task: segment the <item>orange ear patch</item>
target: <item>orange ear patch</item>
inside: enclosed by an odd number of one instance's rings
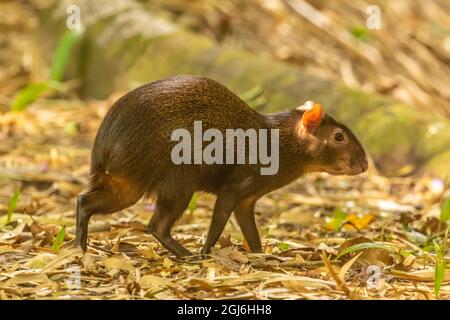
[[[304,128],[308,131],[312,131],[316,129],[320,124],[324,116],[324,111],[323,107],[319,104],[315,104],[310,110],[305,111],[302,117],[302,124]]]

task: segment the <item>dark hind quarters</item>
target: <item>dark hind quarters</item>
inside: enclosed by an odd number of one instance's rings
[[[130,179],[124,177],[109,175],[111,174],[104,174],[100,177],[94,177],[92,182],[89,187],[88,191],[79,197],[82,197],[81,204],[87,215],[90,215],[100,213],[112,213],[126,208],[136,203],[143,196],[143,191]]]

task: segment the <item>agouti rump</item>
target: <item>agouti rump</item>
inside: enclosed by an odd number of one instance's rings
[[[92,151],[90,181],[87,190],[78,197],[76,212],[76,244],[86,251],[89,219],[93,214],[115,212],[133,205],[143,196],[156,198],[156,209],[147,229],[169,250],[178,256],[190,255],[189,251],[171,237],[171,229],[177,219],[183,214],[194,192],[201,191],[217,195],[211,224],[202,253],[209,253],[221,234],[233,211],[250,248],[254,253],[263,251],[254,216],[254,207],[257,200],[265,194],[286,185],[307,172],[327,172],[334,175],[354,175],[364,172],[368,166],[364,149],[350,130],[325,113],[319,103],[274,114],[261,114],[251,108],[236,95],[217,82],[201,76],[186,75],[169,77],[140,87],[126,94],[113,105],[105,117],[98,131]],[[213,129],[224,134],[229,129],[259,129],[275,130],[278,135],[278,166],[276,174],[261,174],[262,163],[230,163],[218,162],[210,164],[190,162],[175,164],[172,157],[173,148],[178,143],[172,139],[174,131],[183,128],[192,133],[195,121],[201,121],[204,130]],[[199,151],[194,148],[192,155]],[[204,140],[201,146],[208,145]]]

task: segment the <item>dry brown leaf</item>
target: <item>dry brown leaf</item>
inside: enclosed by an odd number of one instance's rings
[[[329,272],[329,273],[331,276],[336,282],[339,288],[348,296],[350,293],[350,291],[346,285],[344,281],[339,278],[330,262],[325,253],[322,254],[322,259]]]
[[[6,281],[4,285],[6,286],[10,286],[26,283],[28,283],[51,284],[52,282],[45,274],[41,273],[21,273],[23,274],[18,274],[16,275],[12,278]]]
[[[163,261],[163,265],[166,269],[170,269],[174,264],[170,259],[166,257],[166,259],[165,257]]]
[[[4,231],[0,233],[0,241],[3,241],[15,238],[19,236],[23,231],[26,225],[25,223],[19,223],[13,230],[9,231]]]
[[[407,272],[395,269],[391,270],[391,274],[395,277],[402,279],[404,279],[418,281],[433,282],[434,280],[435,271],[434,268],[428,268],[423,270],[411,271]],[[444,281],[450,281],[450,271],[448,268],[445,272],[444,277]]]
[[[116,270],[125,270],[131,273],[132,275],[135,271],[136,269],[128,260],[127,261],[123,255],[118,254],[110,257],[104,260],[103,262],[107,270],[111,271]]]
[[[364,252],[360,252],[342,266],[338,274],[338,275],[341,280],[341,281],[345,282],[345,276],[348,271],[351,267],[356,261],[363,253]]]

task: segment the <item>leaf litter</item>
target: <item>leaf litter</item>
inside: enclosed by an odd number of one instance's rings
[[[0,299],[421,299],[450,299],[449,253],[442,252],[448,222],[450,203],[448,182],[431,177],[417,178],[385,178],[370,172],[354,178],[310,175],[261,199],[256,208],[257,220],[263,244],[264,254],[251,253],[233,217],[213,253],[207,257],[198,256],[208,229],[214,198],[209,195],[200,194],[195,197],[173,231],[174,236],[196,255],[186,259],[176,259],[145,231],[154,209],[154,204],[141,202],[133,207],[108,216],[94,216],[89,227],[89,248],[86,254],[72,247],[75,229],[74,209],[76,196],[86,186],[90,147],[101,119],[114,99],[91,101],[40,99],[23,113],[8,112],[12,96],[29,81],[22,68],[24,48],[31,33],[15,33],[11,43],[16,50],[5,50],[5,59],[11,67],[0,73],[2,92],[0,99],[0,150]],[[366,68],[374,62],[350,63],[341,59],[335,66],[346,72],[330,72],[341,76],[348,86],[364,89],[366,85],[358,80],[358,73],[371,75],[375,90],[417,102],[418,85],[427,99],[419,99],[423,107],[436,106],[448,114],[448,104],[439,81],[428,84],[414,72],[400,72],[409,79],[394,79],[395,84],[383,82],[391,69],[413,70],[402,58],[397,68],[384,68],[380,79],[379,68]],[[315,52],[332,52],[326,59],[317,59],[302,47],[286,52],[283,42],[306,34],[292,31],[283,37],[286,28],[277,28],[274,37],[260,36],[261,27],[250,23],[281,14],[291,16],[290,22],[305,29],[311,29],[302,19],[295,1],[284,1],[286,7],[276,8],[260,4],[261,19],[234,20],[237,24],[248,23],[249,35],[269,48],[277,49],[275,55],[286,60],[300,55],[312,62],[305,65],[320,70],[322,76],[329,76],[329,62],[343,56],[334,50],[322,50],[318,47],[329,45],[315,41],[317,30],[309,34],[316,46]],[[36,18],[17,9],[20,14],[9,15],[4,25],[20,23],[27,31],[36,26]],[[436,53],[432,61],[441,66],[433,69],[432,79],[443,79],[443,62]],[[423,45],[427,47],[440,39],[433,36],[402,44]],[[254,10],[232,4],[228,10],[238,10],[242,16],[255,14]],[[351,32],[371,47],[371,36],[356,29]],[[432,17],[438,6],[427,4],[423,15]],[[417,61],[430,61],[430,56],[420,56],[423,50],[411,50],[418,53]],[[179,2],[188,14],[204,18],[205,14],[191,13],[184,2]],[[352,49],[344,42],[337,51]],[[348,5],[334,9],[350,12]],[[442,283],[435,284],[437,269]],[[20,6],[15,2],[8,2],[2,6]],[[363,57],[366,50],[356,52],[357,57]],[[346,18],[345,13],[332,18]],[[277,40],[268,44],[268,38]]]
[[[263,197],[257,204],[256,215],[263,244],[264,254],[251,253],[235,221],[231,218],[223,235],[210,256],[199,256],[209,225],[214,199],[211,195],[199,194],[172,231],[174,236],[195,255],[186,259],[177,259],[145,231],[154,210],[154,204],[141,201],[135,206],[111,215],[97,215],[91,219],[88,252],[84,254],[73,247],[76,195],[84,189],[89,168],[89,150],[105,108],[105,101],[91,102],[89,107],[82,103],[72,104],[70,109],[64,107],[66,101],[42,100],[27,111],[27,117],[7,113],[0,121],[0,130],[14,123],[8,138],[8,149],[0,157],[0,299],[311,299],[450,299],[449,253],[437,255],[433,243],[444,240],[446,222],[440,219],[449,190],[444,181],[437,190],[434,178],[385,178],[370,172],[358,177],[334,177],[321,174],[308,175],[293,184]],[[442,282],[438,296],[434,291],[435,267],[439,259],[443,265]],[[79,129],[76,134],[67,134],[65,124],[73,119],[75,113]],[[16,202],[11,213],[11,202]]]

